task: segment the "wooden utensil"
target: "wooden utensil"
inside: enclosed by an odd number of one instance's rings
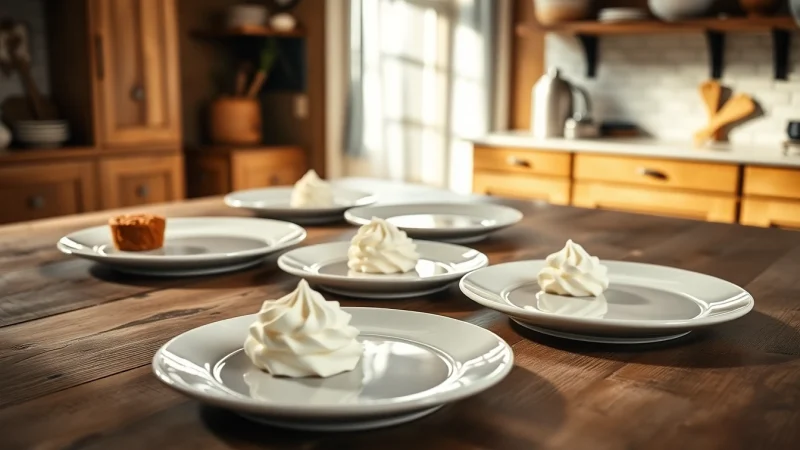
[[[700,146],[713,137],[715,132],[728,125],[742,119],[754,113],[756,109],[755,103],[750,96],[743,94],[737,94],[731,98],[711,120],[708,126],[696,132],[694,136],[696,145]]]
[[[714,80],[710,80],[702,83],[700,86],[700,94],[704,101],[709,121],[711,121],[718,111],[720,106],[720,102],[722,94],[722,87],[720,83]],[[718,130],[713,136],[714,140],[721,140],[722,136],[722,130]]]

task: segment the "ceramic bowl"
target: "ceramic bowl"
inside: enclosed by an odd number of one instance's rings
[[[535,15],[538,22],[543,25],[553,25],[559,23],[587,19],[591,10],[591,2],[588,0],[535,0],[534,5]]]
[[[656,17],[665,21],[676,21],[701,16],[708,12],[713,3],[713,0],[649,0],[648,4],[651,11]]]

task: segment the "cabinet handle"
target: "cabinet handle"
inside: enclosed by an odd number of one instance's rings
[[[103,43],[102,36],[98,34],[94,38],[95,51],[96,71],[96,75],[99,80],[103,80],[104,76],[104,64]]]
[[[530,161],[523,159],[518,158],[514,156],[509,156],[507,159],[507,164],[518,167],[531,168],[532,168],[533,164]]]
[[[644,167],[639,167],[636,171],[637,174],[648,177],[664,181],[668,180],[668,175],[658,170]]]
[[[43,197],[39,195],[35,195],[37,196],[33,196],[28,199],[28,205],[31,209],[38,210],[42,209],[45,205],[45,201]]]
[[[145,93],[144,88],[140,85],[135,85],[131,90],[131,98],[136,101],[143,101],[145,97]]]
[[[146,198],[149,194],[149,190],[146,185],[141,185],[137,187],[136,191],[136,195],[141,198]]]

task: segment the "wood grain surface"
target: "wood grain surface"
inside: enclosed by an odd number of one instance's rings
[[[365,305],[424,311],[465,320],[498,333],[515,349],[516,365],[509,377],[492,389],[412,423],[376,431],[334,434],[290,432],[251,423],[231,413],[202,405],[165,387],[151,374],[150,361],[157,348],[176,335],[203,324],[257,311],[263,300],[289,293],[298,280],[278,270],[273,259],[254,269],[211,277],[165,279],[125,276],[57,252],[56,239],[73,230],[104,223],[112,211],[0,227],[0,449],[566,449],[795,449],[800,439],[800,261],[800,233],[496,199],[490,200],[519,208],[525,215],[523,222],[473,246],[489,255],[491,264],[547,256],[571,237],[602,259],[637,261],[680,267],[720,277],[747,288],[757,300],[755,310],[739,320],[692,334],[672,343],[632,348],[574,343],[541,336],[512,325],[506,317],[469,301],[454,285],[445,292],[408,300],[360,301],[328,295],[346,305]],[[214,216],[247,214],[226,208],[218,197],[151,207],[149,211],[175,216]],[[306,244],[349,239],[356,229],[342,224],[309,228]]]

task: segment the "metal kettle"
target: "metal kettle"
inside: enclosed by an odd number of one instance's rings
[[[532,91],[531,124],[532,135],[537,138],[563,137],[566,120],[572,117],[584,119],[590,118],[590,105],[588,96],[584,90],[572,85],[562,77],[558,68],[552,68],[537,81]],[[581,98],[583,105],[583,111],[575,113],[573,97],[576,93]]]

